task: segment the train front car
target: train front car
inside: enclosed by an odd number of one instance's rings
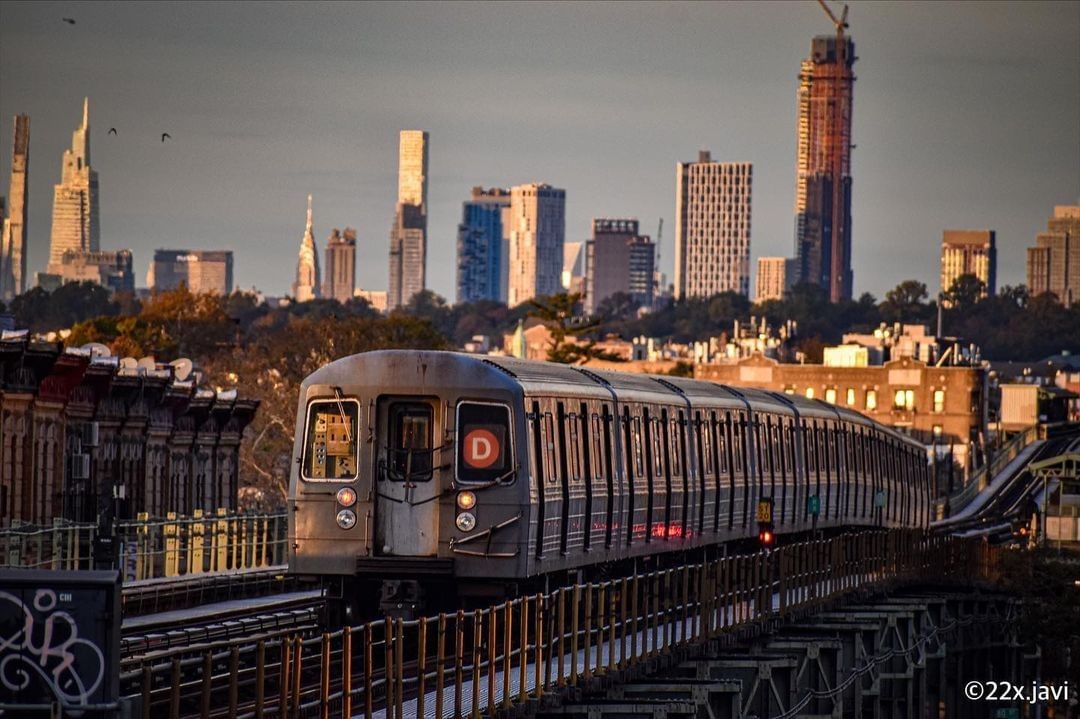
[[[518,481],[522,399],[520,387],[506,374],[474,358],[446,352],[379,351],[342,358],[309,375],[300,390],[289,492],[289,564],[292,573],[326,579],[337,577],[343,600],[359,610],[413,611],[425,602],[422,591],[455,594],[456,556],[483,556],[482,573],[494,579],[511,579],[521,573],[523,526],[528,526],[527,481]]]

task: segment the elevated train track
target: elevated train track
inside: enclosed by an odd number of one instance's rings
[[[433,718],[510,714],[562,696],[593,681],[644,671],[672,651],[725,637],[750,636],[778,623],[816,613],[841,601],[909,583],[972,582],[992,576],[996,554],[980,541],[930,535],[921,531],[896,529],[869,531],[783,546],[773,551],[724,558],[599,582],[590,582],[509,600],[486,608],[407,620],[389,618],[331,632],[268,628],[253,638],[214,641],[151,651],[124,660],[120,685],[132,716],[149,718],[289,716],[299,717],[362,716],[381,719]]]
[[[973,537],[984,537],[995,542],[1015,542],[1018,527],[1027,525],[1037,507],[1037,499],[1045,488],[1042,481],[1029,470],[1032,465],[1056,456],[1080,450],[1080,428],[1070,427],[1037,442],[1027,453],[1023,454],[1006,470],[1007,474],[992,482],[983,492],[984,496],[975,500],[967,511],[962,511],[955,516],[932,523],[931,527],[937,531]]]

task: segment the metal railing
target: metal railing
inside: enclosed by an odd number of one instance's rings
[[[119,567],[124,583],[235,570],[251,570],[281,566],[286,563],[286,514],[252,514],[230,515],[220,508],[214,515],[203,516],[198,510],[193,517],[179,517],[171,513],[163,519],[140,515],[136,521],[119,522],[115,526]],[[0,530],[0,567],[64,570],[91,569],[94,564],[94,539],[98,532],[98,525],[72,523],[57,519],[52,527],[14,526]]]
[[[74,523],[57,518],[51,527],[39,527],[34,525],[14,523],[12,527],[0,530],[0,568],[24,568],[58,570],[82,570],[92,568],[93,541],[97,525]]]
[[[1009,439],[1005,444],[993,453],[990,461],[972,472],[970,479],[964,487],[949,498],[950,509],[953,514],[969,504],[1002,470],[1020,454],[1022,450],[1038,438],[1038,426],[1032,426]]]
[[[234,570],[247,570],[284,565],[286,561],[286,514],[254,514],[230,515],[222,508],[213,515],[204,515],[197,509],[193,517],[179,517],[171,513],[164,519],[152,519],[143,514],[137,521],[117,523],[117,532],[120,549],[120,568],[125,582]]]
[[[996,552],[980,542],[926,534],[912,529],[867,532],[789,545],[770,552],[724,558],[602,582],[579,584],[548,593],[519,597],[485,609],[447,613],[416,620],[387,619],[310,637],[280,631],[244,641],[214,643],[149,654],[121,665],[121,689],[132,715],[146,717],[350,717],[361,714],[367,719],[479,717],[640,664],[679,647],[808,613],[845,595],[904,581],[971,581],[994,573]]]

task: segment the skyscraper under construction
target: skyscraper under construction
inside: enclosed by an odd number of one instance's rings
[[[854,42],[843,34],[846,18],[838,21],[830,14],[839,31],[833,36],[818,36],[813,39],[810,56],[802,62],[798,95],[797,176],[796,195],[796,249],[799,281],[825,287],[832,302],[852,298],[851,231],[851,139]]]

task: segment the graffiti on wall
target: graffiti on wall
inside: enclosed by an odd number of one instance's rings
[[[79,611],[69,611],[76,603],[72,594],[62,589],[38,588],[15,594],[0,590],[0,689],[4,695],[57,702],[69,707],[86,706],[93,703],[105,677],[106,662],[102,647],[80,632]]]

